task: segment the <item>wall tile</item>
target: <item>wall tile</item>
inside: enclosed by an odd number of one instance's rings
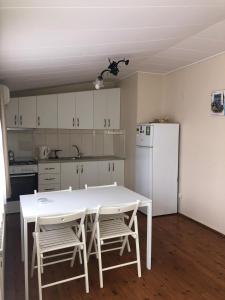
[[[83,134],[81,139],[81,148],[80,150],[83,155],[88,156],[93,155],[93,135],[91,134]]]
[[[96,156],[103,156],[104,154],[104,136],[105,135],[101,134],[98,133],[93,135],[93,154]]]

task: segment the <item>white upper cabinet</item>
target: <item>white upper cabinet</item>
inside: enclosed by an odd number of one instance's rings
[[[36,128],[36,96],[32,96],[34,97],[27,97],[19,98],[19,105],[18,116],[19,122],[18,126],[24,128]]]
[[[44,95],[42,96],[37,96],[37,128],[57,128],[58,126],[58,121],[57,123],[58,117],[58,113],[57,115],[58,110],[57,99],[57,95]]]
[[[79,129],[93,129],[93,91],[87,91],[83,92],[79,92],[75,93],[76,103],[76,128]]]
[[[94,91],[94,129],[107,129],[107,115],[106,104],[107,90],[97,90],[99,91]]]
[[[18,108],[19,102],[18,98],[12,98],[8,104],[6,106],[6,121],[7,127],[11,128],[16,127],[20,126],[19,125],[18,112]]]
[[[108,128],[113,129],[120,129],[120,89],[118,88],[113,88],[115,89],[110,89],[107,95],[107,113],[108,121],[107,119],[108,124]]]
[[[13,98],[6,107],[6,119],[7,127],[38,128],[50,128],[73,129],[120,129],[120,89],[117,88],[94,91],[87,91],[49,95],[35,96],[29,97]]]
[[[21,128],[36,128],[36,98],[34,95],[33,97],[29,97],[13,98],[10,100],[9,104],[6,105],[6,121],[7,127],[12,128],[12,127]]]
[[[75,120],[76,122],[75,109],[75,93],[66,93],[64,94],[59,94],[58,97],[58,128],[71,129],[75,129],[76,125]]]
[[[108,89],[96,91],[94,91],[94,129],[119,129],[120,127],[120,90],[119,88],[115,88],[113,89]]]

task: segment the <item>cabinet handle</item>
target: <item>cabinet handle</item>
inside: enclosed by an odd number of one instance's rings
[[[104,119],[104,128],[106,128],[106,119]]]
[[[52,180],[56,180],[56,178],[45,178],[47,179],[43,179],[48,181]]]
[[[15,115],[14,118],[14,125],[17,125],[17,115]]]
[[[40,126],[40,116],[38,116],[38,126]]]
[[[74,128],[75,124],[75,118],[73,116],[73,121],[72,125]]]
[[[110,163],[108,163],[108,172],[110,172]]]
[[[20,115],[20,124],[22,127],[22,115]]]
[[[76,171],[77,175],[79,173],[79,169],[77,165]]]
[[[48,167],[50,168],[45,168],[45,170],[54,170],[56,168],[52,167]]]
[[[112,127],[111,126],[111,123],[109,118],[108,120],[108,128]]]
[[[113,166],[112,169],[114,173],[115,168],[114,164],[113,162]]]
[[[79,127],[79,118],[77,118],[77,127]]]
[[[83,174],[83,164],[81,167],[81,174]]]

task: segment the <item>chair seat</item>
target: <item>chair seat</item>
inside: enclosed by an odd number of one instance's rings
[[[40,251],[41,253],[62,249],[68,247],[72,247],[77,246],[82,244],[82,243],[75,234],[73,230],[71,228],[67,227],[68,228],[61,228],[63,229],[49,231],[43,232],[38,233],[39,237],[39,241]]]
[[[69,227],[70,228],[76,226],[78,226],[78,223],[73,221],[73,222],[64,223],[58,224],[42,225],[40,225],[41,232],[42,231],[48,231],[61,229]]]
[[[99,220],[101,221],[105,221],[115,219],[122,219],[126,218],[124,219],[129,219],[129,216],[127,214],[123,213],[119,214],[110,214],[104,215],[104,214],[99,216]]]
[[[100,239],[109,239],[118,237],[123,236],[130,235],[134,235],[134,232],[120,219],[112,219],[114,220],[110,220],[102,222],[99,223],[100,229]]]

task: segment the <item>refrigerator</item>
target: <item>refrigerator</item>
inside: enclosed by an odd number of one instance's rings
[[[153,211],[153,216],[163,215],[177,213],[178,183],[178,165],[179,143],[179,124],[171,123],[151,123],[147,124],[137,124],[136,141],[135,179],[135,191],[140,194],[152,199]],[[146,208],[140,208],[141,212],[146,213]]]

